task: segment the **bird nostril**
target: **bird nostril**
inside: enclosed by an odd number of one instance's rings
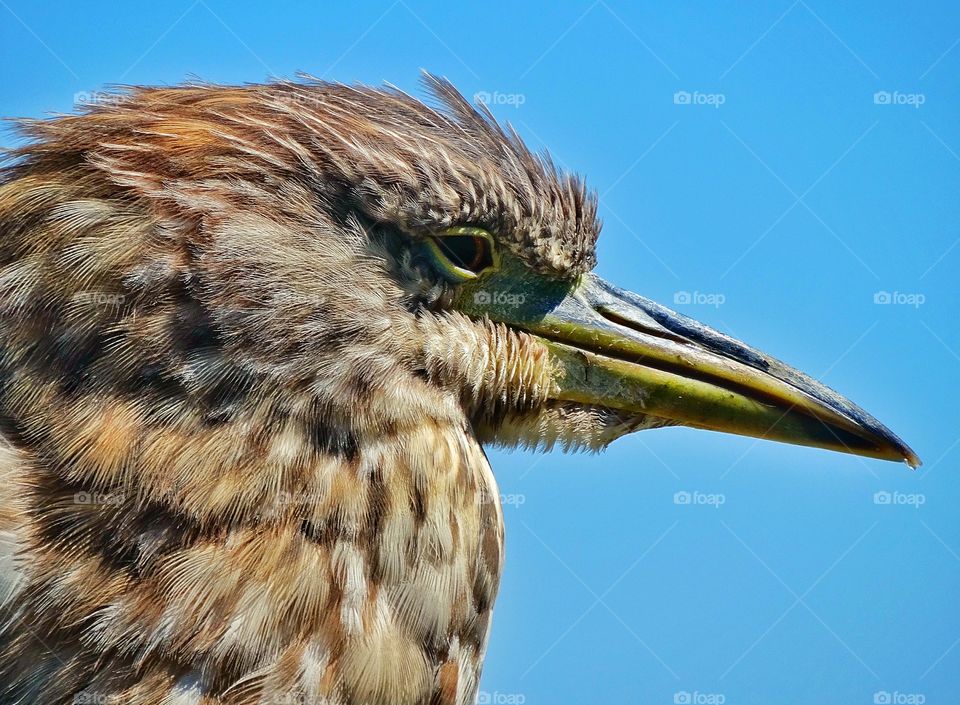
[[[593,309],[607,321],[634,331],[685,344],[696,344],[690,338],[674,333],[652,319],[648,322],[641,322],[631,317],[629,318],[619,313],[611,307],[606,305],[596,305]]]

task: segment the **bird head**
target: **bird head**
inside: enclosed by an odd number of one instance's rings
[[[232,404],[245,393],[280,399],[287,415],[324,421],[313,433],[335,447],[426,420],[463,426],[483,441],[512,445],[598,448],[635,429],[682,425],[919,464],[917,456],[887,428],[845,398],[770,356],[634,293],[610,285],[592,272],[599,229],[596,198],[577,176],[561,173],[547,157],[531,153],[513,129],[499,125],[485,107],[474,108],[445,80],[427,76],[433,107],[398,91],[306,81],[231,88],[203,86],[136,90],[80,115],[28,127],[44,146],[30,148],[31,169],[72,160],[78,190],[108,176],[140,214],[145,203],[156,227],[137,229],[134,214],[124,225],[125,248],[78,249],[70,273],[76,288],[106,287],[123,295],[122,313],[75,311],[75,322],[109,331],[140,308],[138,337],[154,337],[113,367],[141,377],[150,363],[195,395],[212,422],[232,413]],[[90,202],[78,200],[60,207],[61,222],[79,227],[97,217]],[[176,313],[150,327],[157,299],[178,299]]]

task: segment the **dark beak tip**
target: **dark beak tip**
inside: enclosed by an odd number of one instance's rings
[[[903,455],[903,460],[911,470],[917,470],[922,466],[923,462],[915,452],[908,447],[903,447],[901,451]]]
[[[915,470],[922,466],[922,461],[916,452],[899,437],[887,428],[881,425],[878,429],[874,429],[880,442],[878,448],[886,450],[889,454],[889,459],[893,461],[898,461],[906,463],[911,470]]]
[[[912,470],[916,470],[923,464],[922,461],[915,451],[898,437],[884,428],[885,433],[879,436],[880,442],[876,448],[883,451],[887,454],[887,459],[896,462],[903,462]]]

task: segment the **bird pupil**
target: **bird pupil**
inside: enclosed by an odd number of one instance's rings
[[[438,239],[438,245],[446,257],[456,266],[476,273],[485,269],[493,264],[488,242],[484,238],[476,236],[449,236]]]

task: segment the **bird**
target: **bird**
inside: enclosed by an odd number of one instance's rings
[[[395,87],[334,83],[309,76],[233,87],[197,82],[165,87],[119,87],[67,115],[18,121],[22,141],[4,154],[0,185],[0,702],[7,705],[467,705],[476,699],[504,557],[504,521],[488,446],[597,451],[633,431],[681,425],[919,465],[918,456],[885,426],[842,396],[777,359],[596,275],[599,200],[583,179],[528,148],[516,131],[461,95],[449,80],[426,73],[422,100]]]

